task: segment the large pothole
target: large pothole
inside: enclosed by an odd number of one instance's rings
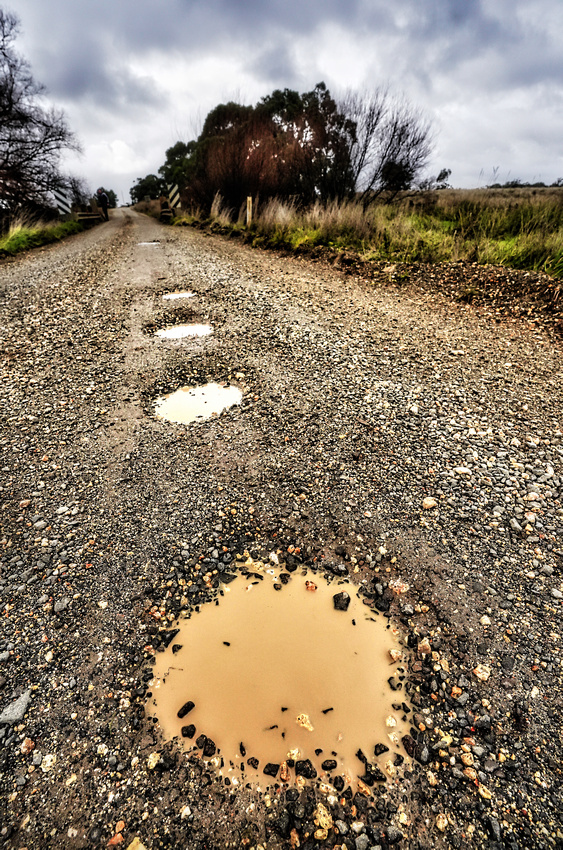
[[[173,392],[158,398],[155,403],[155,413],[157,417],[168,421],[180,424],[186,424],[207,419],[234,405],[240,404],[242,397],[242,391],[233,385],[225,386],[212,382],[205,385],[196,387],[184,386]]]
[[[148,711],[157,717],[166,739],[178,738],[186,749],[196,748],[233,782],[301,781],[318,777],[331,782],[340,792],[346,784],[357,787],[363,781],[368,787],[394,776],[404,757],[401,739],[409,730],[403,684],[406,677],[404,647],[388,620],[367,607],[351,582],[328,582],[321,575],[304,571],[293,574],[272,570],[259,563],[250,565],[247,574],[222,587],[215,603],[205,604],[189,618],[178,621],[167,649],[157,655]]]

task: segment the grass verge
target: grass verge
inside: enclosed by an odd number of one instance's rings
[[[389,263],[435,263],[464,261],[546,273],[563,280],[563,188],[544,189],[451,190],[407,196],[395,204],[377,204],[365,210],[355,201],[318,203],[303,211],[290,201],[271,200],[260,206],[250,227],[246,228],[240,216],[225,208],[219,197],[215,198],[210,215],[204,218],[198,211],[176,218],[174,224],[191,224],[240,235],[254,245],[307,253],[322,247],[338,252],[354,252],[361,261],[381,261]]]
[[[44,224],[38,223],[34,224],[16,223],[12,225],[9,232],[4,236],[0,237],[0,256],[10,256],[60,240],[70,235],[80,232],[85,228],[78,221],[68,221],[54,224]]]

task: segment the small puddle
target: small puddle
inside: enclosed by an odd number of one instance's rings
[[[155,411],[157,417],[174,423],[187,424],[200,420],[207,419],[236,404],[240,404],[242,397],[242,392],[236,387],[232,385],[226,387],[216,383],[210,383],[204,386],[194,387],[183,387],[156,400]]]
[[[139,246],[157,246],[161,244],[160,241],[148,241],[146,242],[140,242],[136,244]]]
[[[405,753],[399,740],[410,731],[402,683],[406,676],[404,651],[387,620],[366,607],[351,582],[329,583],[320,575],[309,573],[275,573],[260,564],[254,564],[249,575],[222,587],[224,595],[172,627],[178,630],[165,651],[157,653],[148,712],[157,718],[167,739],[178,737],[185,749],[199,748],[232,782],[294,782],[297,776],[329,779],[338,790],[361,779],[369,786],[395,775]],[[346,592],[350,597],[348,610],[336,610],[334,596]],[[391,691],[390,676],[396,691]]]
[[[167,293],[162,296],[164,300],[173,300],[190,298],[195,297],[195,293],[187,291],[185,292],[175,292]]]
[[[155,332],[155,336],[165,339],[179,339],[191,337],[203,337],[211,334],[213,329],[212,326],[205,324],[187,324],[185,325],[176,325],[161,329]]]

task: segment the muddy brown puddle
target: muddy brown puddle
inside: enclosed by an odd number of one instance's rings
[[[342,775],[344,782],[354,784],[366,772],[357,754],[359,750],[390,779],[405,755],[399,739],[409,731],[402,681],[406,678],[404,648],[387,619],[366,608],[352,583],[329,583],[320,575],[308,573],[277,575],[264,567],[253,567],[257,577],[239,577],[223,588],[218,600],[204,605],[190,617],[173,625],[180,630],[166,650],[157,654],[148,712],[157,717],[166,739],[178,738],[186,749],[197,749],[234,782],[295,781],[296,774],[310,778]],[[346,590],[350,597],[348,611],[335,610],[333,596]],[[393,676],[398,689],[393,692],[387,680]]]
[[[242,397],[242,392],[236,387],[232,385],[226,387],[213,382],[199,387],[182,387],[174,392],[158,398],[155,404],[155,413],[158,418],[180,424],[187,424],[209,418],[236,404],[240,404]]]

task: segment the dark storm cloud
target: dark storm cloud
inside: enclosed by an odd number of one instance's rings
[[[375,47],[384,52],[392,42],[397,50],[396,74],[406,68],[431,82],[433,76],[441,73],[452,74],[459,67],[495,51],[497,59],[490,84],[501,87],[530,74],[535,80],[548,74],[563,80],[562,59],[549,14],[559,0],[519,0],[396,0],[391,4],[386,0],[224,0],[170,0],[164,4],[159,0],[99,0],[94,4],[72,4],[67,0],[53,0],[47,5],[38,0],[20,0],[22,20],[41,59],[41,77],[56,96],[75,98],[98,92],[113,104],[124,98],[152,100],[150,87],[130,75],[119,81],[127,64],[159,51],[173,74],[176,58],[232,49],[246,51],[248,71],[268,82],[291,85],[296,76],[296,61],[290,48],[292,39],[320,32],[328,24],[336,24],[360,37],[372,36]],[[530,20],[529,8],[538,8],[534,19]],[[475,78],[485,80],[487,68]],[[44,40],[45,32],[51,32],[52,40]],[[64,73],[57,69],[60,64],[65,64]]]

